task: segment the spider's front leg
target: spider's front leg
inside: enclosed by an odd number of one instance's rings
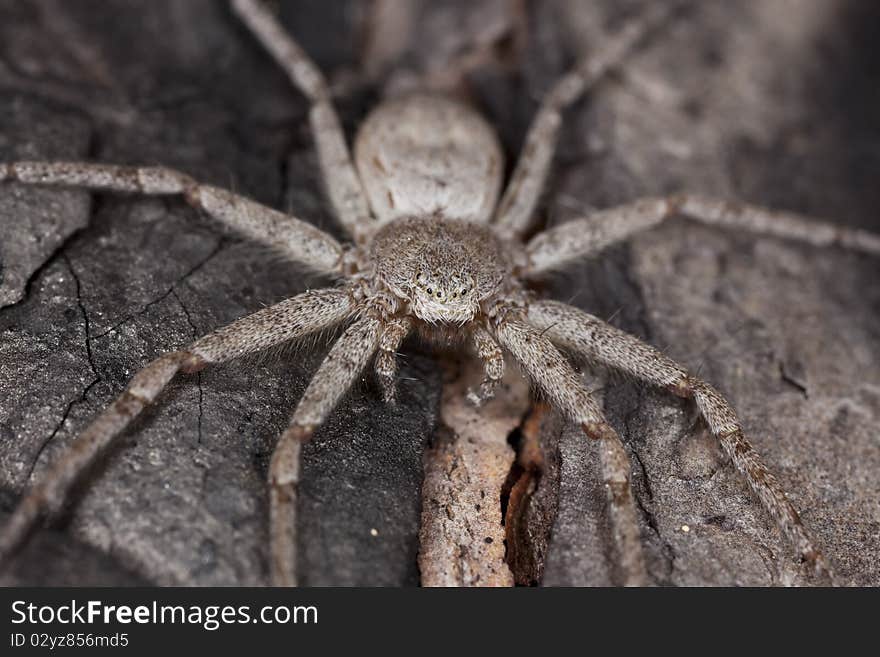
[[[830,569],[801,522],[800,517],[777,480],[767,468],[744,435],[741,425],[732,407],[717,390],[707,383],[691,375],[682,367],[652,347],[632,336],[578,309],[559,302],[543,301],[532,304],[528,311],[528,320],[555,342],[590,360],[666,389],[679,396],[693,399],[706,422],[739,472],[744,476],[750,487],[782,532],[795,546],[801,559],[826,581],[833,581]]]
[[[270,464],[270,558],[272,583],[277,586],[297,586],[296,557],[296,508],[302,443],[309,439],[317,427],[321,425],[364,368],[377,349],[385,322],[368,313],[348,327],[331,349],[307,387],[294,412],[288,428],[279,439]]]
[[[613,537],[624,584],[628,586],[641,586],[649,583],[645,565],[638,521],[631,487],[630,462],[619,436],[606,420],[601,410],[567,360],[544,334],[531,326],[520,318],[507,315],[498,322],[496,334],[502,345],[507,348],[546,397],[569,417],[580,425],[587,436],[600,442],[600,464],[608,498]]]
[[[165,387],[179,371],[195,372],[210,364],[226,361],[322,330],[343,322],[355,312],[355,303],[349,289],[324,289],[304,293],[259,311],[201,338],[184,350],[163,355],[137,373],[119,397],[76,438],[42,479],[27,492],[0,533],[0,565],[4,564],[18,546],[24,541],[43,514],[57,512],[67,500],[71,488],[82,475],[147,406],[154,402]]]

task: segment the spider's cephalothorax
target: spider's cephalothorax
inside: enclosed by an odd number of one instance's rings
[[[138,372],[118,399],[87,427],[45,476],[26,494],[0,535],[0,562],[20,543],[44,513],[59,509],[79,476],[179,372],[190,372],[340,325],[347,326],[311,380],[276,447],[270,466],[271,575],[276,584],[295,584],[296,502],[301,447],[371,361],[387,398],[394,398],[397,347],[412,330],[456,332],[484,364],[485,381],[473,395],[474,402],[489,397],[503,373],[507,352],[545,397],[602,446],[599,451],[622,582],[632,584],[648,583],[630,485],[630,465],[622,442],[560,349],[693,400],[709,428],[804,562],[826,577],[831,575],[783,490],[752,449],[730,404],[713,388],[652,347],[575,308],[558,302],[525,298],[524,286],[531,280],[680,214],[707,223],[806,242],[815,246],[838,245],[880,255],[880,236],[820,223],[795,215],[688,195],[641,200],[571,221],[525,240],[553,155],[563,112],[617,64],[647,31],[667,17],[668,3],[652,3],[650,11],[561,78],[547,94],[524,141],[523,151],[499,203],[503,158],[494,132],[476,111],[443,96],[422,93],[386,101],[368,116],[356,138],[356,157],[353,162],[322,74],[258,0],[232,0],[232,7],[311,103],[310,121],[330,204],[354,246],[349,247],[304,221],[168,169],[75,162],[0,162],[0,181],[157,195],[176,195],[245,236],[271,246],[292,260],[342,282],[338,286],[304,292],[203,336],[183,350],[162,355]]]
[[[394,294],[417,319],[430,323],[452,323],[461,325],[489,312],[505,282],[511,279],[511,266],[501,243],[488,227],[459,220],[452,220],[436,217],[398,219],[381,228],[370,243],[370,255],[375,267],[377,283]]]

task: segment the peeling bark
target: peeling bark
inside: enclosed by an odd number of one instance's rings
[[[441,407],[442,424],[432,448],[425,455],[425,478],[422,489],[422,519],[420,533],[419,566],[422,586],[513,586],[513,576],[505,561],[505,538],[501,505],[504,485],[516,455],[508,443],[508,437],[519,424],[528,407],[528,386],[519,372],[509,369],[494,399],[477,408],[466,400],[468,390],[478,385],[483,376],[480,362],[447,364]]]
[[[624,70],[569,113],[540,217],[550,224],[641,196],[683,189],[773,205],[877,231],[880,96],[874,43],[880,16],[873,2],[832,0],[809,3],[698,3],[678,22],[649,42]],[[880,583],[877,496],[880,348],[877,262],[868,258],[737,235],[676,221],[546,283],[544,293],[606,318],[680,359],[732,397],[750,436],[791,495],[844,585]],[[0,359],[0,508],[9,511],[23,488],[121,388],[135,370],[162,352],[317,282],[218,231],[181,203],[4,186],[0,190],[0,306]],[[217,1],[105,2],[99,15],[83,3],[53,3],[64,15],[50,30],[30,4],[0,2],[0,159],[83,156],[117,163],[166,164],[336,230],[324,203],[307,126],[305,102]],[[265,580],[265,473],[271,449],[324,349],[317,343],[180,378],[89,480],[60,530],[41,533],[3,583],[263,584]],[[467,568],[510,583],[499,557],[502,533],[482,560],[463,524],[442,532],[456,474],[488,472],[491,486],[508,474],[513,452],[496,444],[484,463],[458,444],[437,442],[429,475],[442,494],[432,513],[421,505],[423,447],[437,424],[440,378],[428,355],[406,347],[398,406],[389,410],[366,378],[306,449],[300,546],[305,584],[418,585],[419,518],[432,529],[434,575],[464,582],[452,567],[457,546],[472,545]],[[788,548],[736,474],[702,434],[687,403],[612,376],[597,393],[630,452],[649,569],[654,583],[674,585],[748,585],[801,583]],[[507,560],[519,584],[600,585],[612,582],[601,484],[592,447],[554,412],[541,425],[541,477],[525,467],[508,481]],[[498,129],[508,157],[515,156],[540,96],[575,55],[595,44],[641,2],[558,0],[527,4],[527,30],[502,67],[475,68],[465,77],[469,94]],[[330,76],[348,133],[363,119],[383,81],[363,85],[355,44],[366,9],[350,0],[339,3],[283,3],[281,17]],[[423,3],[400,67],[411,72],[427,61],[441,72],[471,38],[495,40],[494,25],[517,25],[520,19],[494,16],[505,3],[480,4],[492,19],[466,20],[474,3]],[[482,522],[502,531],[500,497]]]

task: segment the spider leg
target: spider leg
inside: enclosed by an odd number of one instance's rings
[[[472,332],[475,349],[484,366],[484,377],[479,388],[468,391],[468,400],[477,407],[494,397],[495,391],[504,376],[504,360],[503,353],[499,344],[485,328],[476,325]]]
[[[405,316],[389,320],[386,324],[382,332],[379,342],[379,348],[375,363],[375,368],[383,393],[386,403],[393,403],[395,398],[396,379],[397,369],[396,351],[409,333],[412,326],[411,317]]]
[[[0,182],[17,182],[31,185],[69,187],[95,190],[156,195],[180,195],[192,206],[201,210],[241,234],[278,250],[288,258],[323,273],[338,274],[341,268],[342,246],[331,236],[308,223],[223,189],[200,184],[186,174],[162,167],[130,167],[84,162],[21,162],[0,163]]]
[[[648,580],[641,543],[639,525],[631,488],[630,465],[624,446],[616,432],[606,421],[601,410],[567,360],[544,334],[523,321],[516,319],[503,319],[495,331],[501,344],[508,349],[543,393],[554,404],[580,425],[587,436],[600,442],[600,464],[608,498],[612,532],[625,586],[638,586],[647,584]]]
[[[292,416],[289,427],[281,436],[272,457],[269,473],[270,485],[270,559],[272,584],[278,586],[297,586],[296,562],[296,506],[299,477],[301,444],[310,438],[316,428],[324,421],[376,351],[382,330],[382,321],[370,316],[364,316],[347,328],[332,348],[310,382]]]
[[[261,310],[201,338],[184,350],[166,354],[153,361],[135,375],[120,396],[89,425],[51,467],[46,475],[27,492],[0,533],[0,564],[4,563],[25,539],[43,514],[57,512],[64,503],[72,486],[132,421],[155,400],[177,372],[195,372],[210,364],[225,361],[303,336],[342,322],[354,312],[354,304],[348,291],[340,289],[323,289],[305,293]]]
[[[570,260],[596,254],[607,247],[660,224],[665,220],[680,214],[706,224],[798,241],[819,247],[838,246],[880,256],[880,235],[863,230],[838,226],[814,220],[792,213],[693,195],[684,194],[665,198],[650,198],[598,212],[585,218],[573,220],[538,234],[526,245],[531,264],[530,273],[535,274],[565,265]]]
[[[331,204],[340,223],[355,238],[361,237],[367,230],[372,218],[360,179],[354,167],[339,118],[333,106],[328,85],[322,73],[301,47],[284,29],[260,0],[230,0],[233,10],[288,76],[291,81],[311,102],[310,121],[322,175]]]
[[[551,165],[562,120],[562,112],[587,93],[610,71],[619,66],[622,62],[647,35],[668,19],[676,7],[676,3],[651,3],[644,14],[630,22],[600,46],[597,52],[584,58],[558,80],[546,95],[527,133],[519,159],[493,219],[496,229],[505,239],[517,239],[527,232]]]
[[[780,484],[763,463],[744,435],[741,425],[733,409],[720,393],[707,383],[690,375],[685,369],[652,347],[635,338],[576,308],[555,301],[543,301],[532,304],[528,311],[528,320],[556,343],[592,360],[668,390],[679,396],[694,399],[701,414],[742,476],[783,533],[795,546],[801,559],[812,568],[816,574],[831,581],[832,575],[824,559],[805,529],[796,510],[787,498]]]

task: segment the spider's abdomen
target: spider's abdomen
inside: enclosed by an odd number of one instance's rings
[[[498,197],[503,169],[503,158],[497,137],[491,127],[475,110],[446,96],[422,93],[389,100],[378,106],[360,127],[355,144],[355,161],[372,210],[380,225],[401,217],[442,215],[447,218],[486,223],[490,218]]]

